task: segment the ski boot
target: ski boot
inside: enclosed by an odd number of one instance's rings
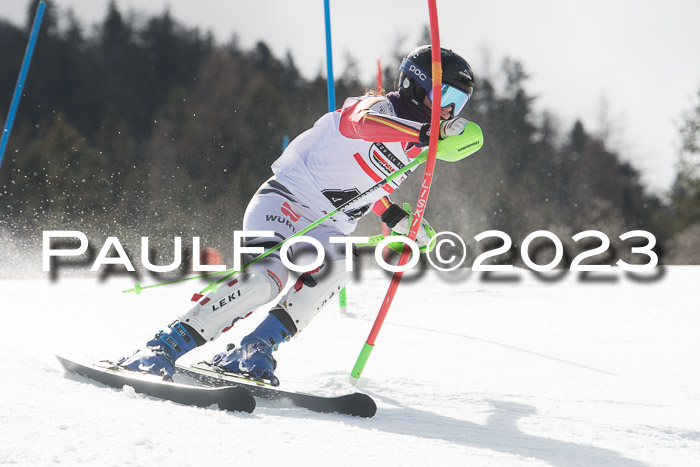
[[[138,350],[131,356],[122,358],[116,363],[118,367],[133,371],[145,372],[160,376],[167,381],[171,381],[175,372],[175,361],[181,356],[205,342],[191,327],[186,324],[176,321],[169,325],[170,332],[159,331],[154,338],[146,343],[146,348]]]
[[[290,340],[297,331],[296,327],[286,311],[281,308],[274,308],[253,332],[242,339],[239,348],[231,344],[227,350],[214,356],[212,364],[225,372],[229,372],[242,375],[259,381],[268,382],[273,386],[279,386],[279,380],[274,374],[277,364],[271,353],[277,349],[280,343]]]

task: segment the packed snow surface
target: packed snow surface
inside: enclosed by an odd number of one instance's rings
[[[486,280],[475,273],[440,275],[434,271],[403,281],[357,389],[349,383],[349,374],[388,287],[389,277],[382,271],[365,271],[348,287],[349,309],[344,313],[332,302],[303,333],[277,351],[278,375],[285,389],[330,395],[362,390],[377,400],[378,413],[372,420],[311,412],[284,403],[260,401],[253,415],[182,406],[135,394],[132,389],[114,390],[64,372],[53,354],[91,361],[129,354],[191,306],[190,296],[203,285],[192,282],[144,291],[140,296],[120,292],[134,284],[124,279],[1,280],[0,299],[3,320],[0,359],[0,464],[39,465],[343,465],[508,465],[683,466],[700,465],[700,348],[699,267],[668,267],[649,281],[637,281],[619,270],[600,280],[598,273],[584,280],[573,272],[549,281],[523,270],[512,274],[509,281]],[[251,330],[266,314],[262,309],[219,338],[182,358],[185,363],[209,357]]]

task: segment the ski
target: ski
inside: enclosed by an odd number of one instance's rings
[[[222,372],[206,362],[202,362],[190,366],[176,365],[177,371],[199,381],[204,384],[211,387],[238,387],[247,389],[255,397],[268,400],[288,400],[296,406],[320,413],[333,413],[370,418],[376,414],[377,408],[376,404],[370,396],[360,393],[356,393],[333,397],[328,397],[281,390],[272,386],[267,382],[248,379],[244,377]]]
[[[116,389],[121,389],[125,386],[130,386],[138,393],[180,404],[199,407],[208,407],[216,404],[220,410],[238,411],[252,413],[256,405],[255,399],[247,389],[241,386],[225,387],[217,388],[170,382],[164,381],[157,376],[115,368],[113,364],[108,362],[86,365],[67,359],[57,355],[59,362],[69,372],[83,376]]]

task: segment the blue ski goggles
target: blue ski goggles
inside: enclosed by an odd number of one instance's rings
[[[453,116],[457,116],[468,102],[470,96],[462,90],[447,84],[443,84],[441,87],[441,93],[440,106],[443,108],[453,105]],[[433,102],[433,92],[432,88],[428,94],[428,96],[431,102]]]
[[[458,115],[464,107],[469,99],[469,94],[455,87],[448,84],[443,84],[441,88],[441,107],[447,107],[454,104],[453,116]],[[419,67],[405,57],[400,66],[400,71],[404,72],[411,77],[426,91],[431,102],[433,102],[433,94],[430,76]]]

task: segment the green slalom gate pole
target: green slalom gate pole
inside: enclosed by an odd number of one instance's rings
[[[199,293],[204,293],[210,290],[216,290],[217,285],[229,278],[233,274],[238,273],[282,247],[285,243],[293,238],[301,236],[322,223],[339,213],[344,211],[355,205],[371,193],[383,187],[387,184],[426,161],[428,157],[428,152],[424,151],[408,164],[377,183],[366,191],[358,195],[301,230],[263,253],[242,266],[239,270],[231,269],[225,271],[221,271],[170,281],[144,286],[137,284],[131,289],[123,290],[123,293],[129,293],[133,292],[138,295],[144,290],[162,286],[180,283],[200,278],[223,274],[227,274],[215,282],[212,282],[204,289]]]
[[[436,162],[440,120],[441,76],[442,72],[436,0],[428,0],[430,21],[433,99],[431,115],[431,126],[432,130],[430,135],[427,161],[415,214],[408,235],[408,239],[415,240],[421,225],[429,194]],[[368,338],[365,342],[351,373],[351,378],[359,379],[374,348],[375,341],[392,303],[402,277],[404,273],[400,271],[395,273]],[[405,244],[398,263],[398,267],[405,265],[409,258],[411,249]]]

